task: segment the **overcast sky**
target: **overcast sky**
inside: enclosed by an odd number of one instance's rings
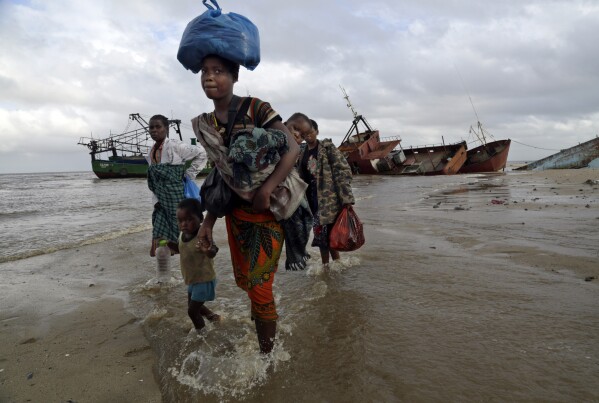
[[[403,146],[446,143],[466,140],[475,147],[468,129],[478,121],[472,105],[485,128],[497,139],[512,138],[510,161],[535,160],[599,135],[599,2],[570,0],[478,0],[290,1],[260,0],[244,1],[220,0],[222,11],[243,14],[259,26],[261,41],[261,63],[253,72],[242,68],[235,92],[268,100],[284,119],[299,110],[319,122],[321,137],[330,138],[338,145],[348,130],[353,117],[344,100],[340,85],[345,88],[353,105],[383,137],[401,136]],[[0,172],[91,171],[88,149],[76,144],[81,136],[103,137],[125,130],[130,112],[149,116],[159,113],[184,121],[183,138],[192,138],[190,118],[213,107],[200,88],[199,77],[181,66],[176,57],[180,39],[187,22],[207,10],[200,0],[0,0]]]

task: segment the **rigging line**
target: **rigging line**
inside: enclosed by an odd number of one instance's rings
[[[470,145],[475,144],[479,144],[482,142],[478,139],[475,139],[471,141],[466,140],[467,144]]]
[[[153,115],[151,115],[143,113],[144,114],[140,113],[139,112],[139,116],[144,119],[144,120],[149,121]]]
[[[558,149],[553,149],[543,148],[522,143],[513,139],[510,140],[512,141],[521,145],[522,145],[533,148],[542,150],[553,151],[562,151]]]
[[[480,127],[481,133],[483,136],[483,140],[485,136],[487,136],[494,140],[495,140],[495,136],[489,131],[485,129],[482,128],[482,124]],[[477,137],[480,142],[481,140],[478,135],[478,132],[471,125],[469,133],[474,133]]]
[[[473,102],[469,93],[465,85],[461,75],[455,64],[454,63],[454,68],[455,68],[461,83],[470,101],[472,108],[477,119],[477,121],[480,121],[479,117],[475,108]]]
[[[129,129],[132,122],[132,120],[128,118],[127,120],[127,124],[124,130],[121,132],[122,134],[127,133]],[[112,134],[111,135],[112,137]]]

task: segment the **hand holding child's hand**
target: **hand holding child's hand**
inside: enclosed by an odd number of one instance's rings
[[[260,213],[268,211],[270,207],[270,191],[264,189],[264,187],[260,187],[255,194],[253,200],[253,208],[256,212]]]
[[[196,245],[197,248],[204,247],[210,248],[213,243],[212,226],[207,224],[207,220],[203,220],[205,221],[202,223],[198,232],[198,241]]]
[[[211,245],[209,243],[202,239],[199,239],[195,245],[197,250],[203,253],[208,253],[210,249]]]
[[[218,251],[218,247],[214,243],[212,236],[212,227],[203,223],[200,227],[198,234],[198,240],[195,246],[197,250],[207,255],[208,257],[213,258]]]

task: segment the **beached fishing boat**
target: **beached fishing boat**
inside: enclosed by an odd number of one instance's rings
[[[468,150],[466,160],[458,173],[494,172],[504,169],[506,165],[511,141],[510,139],[487,142],[488,136],[479,120],[477,129],[470,127],[470,133],[474,133],[482,145]]]
[[[81,137],[78,144],[85,146],[90,150],[92,169],[99,179],[114,178],[131,178],[147,176],[148,164],[145,157],[149,151],[153,143],[149,134],[148,123],[139,113],[129,114],[128,127],[120,134],[112,134],[108,137],[100,139],[89,137]],[[180,126],[181,120],[173,119],[169,121],[169,126],[178,136],[182,140]],[[133,122],[139,127],[131,128]]]
[[[369,124],[363,116],[358,114],[354,109],[345,90],[342,86],[341,89],[347,102],[347,106],[352,112],[354,117],[350,128],[338,148],[345,156],[353,174],[377,174],[376,163],[378,159],[386,157],[402,140],[396,137],[387,139],[382,141],[378,130],[373,130]]]
[[[395,139],[381,140],[378,130],[372,130],[365,119],[360,115],[356,115],[350,129],[338,149],[344,154],[352,170],[352,174],[377,174],[378,170],[376,166],[377,162],[390,154],[396,146],[400,143],[401,139]],[[360,131],[358,127],[359,122],[366,126],[366,131]]]
[[[504,169],[506,166],[511,140],[507,139],[508,140],[499,140],[487,143],[472,149],[467,150],[467,157],[464,165],[460,168],[459,173],[495,172]]]
[[[517,170],[534,170],[557,169],[571,169],[582,168],[599,163],[599,137],[595,138],[567,149],[562,150],[557,153],[514,169]]]
[[[477,138],[480,145],[467,151],[466,160],[458,173],[466,173],[495,172],[504,169],[506,165],[511,143],[511,139],[503,140],[494,140],[488,143],[487,138],[493,136],[484,129],[480,121],[478,113],[462,79],[458,70],[458,75],[463,85],[477,120],[477,128],[470,127],[470,134],[474,134]]]
[[[351,126],[338,148],[345,155],[353,174],[409,175],[445,175],[457,173],[466,159],[466,143],[462,142],[448,145],[439,145],[402,148],[400,137],[393,137],[381,138],[378,130],[373,130],[364,117],[355,111],[345,90],[342,88],[347,104],[354,116]]]
[[[121,134],[112,134],[106,138],[98,139],[82,136],[77,144],[85,146],[90,150],[92,169],[99,179],[114,178],[147,177],[148,164],[145,158],[153,143],[149,134],[148,123],[139,113],[130,114],[126,129]],[[181,140],[180,125],[180,120],[169,120],[169,127],[173,128]],[[131,128],[131,123],[137,123],[138,127]]]

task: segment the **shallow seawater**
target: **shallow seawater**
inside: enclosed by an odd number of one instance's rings
[[[591,384],[599,380],[598,313],[596,306],[597,288],[550,272],[515,263],[504,250],[488,252],[485,237],[499,237],[533,244],[562,242],[542,225],[522,230],[519,214],[491,201],[529,198],[530,183],[521,183],[503,174],[427,178],[357,177],[354,181],[357,212],[365,224],[367,243],[358,251],[342,254],[342,260],[323,268],[316,248],[308,270],[295,272],[280,270],[275,277],[275,294],[280,317],[278,324],[278,343],[272,356],[266,359],[260,356],[247,298],[233,283],[223,221],[218,222],[215,230],[221,251],[215,260],[219,279],[217,299],[208,306],[223,316],[222,323],[208,324],[203,336],[190,335],[191,321],[187,318],[185,288],[181,283],[165,292],[136,295],[134,304],[153,305],[162,312],[160,320],[146,323],[145,330],[159,358],[159,371],[165,402],[216,401],[290,401],[299,402],[497,400],[597,400],[599,393]],[[568,253],[589,255],[594,241],[582,233],[578,248]],[[488,211],[488,218],[473,220],[468,215],[482,203]],[[477,254],[475,266],[468,263],[471,254]],[[496,224],[498,217],[504,217],[505,223]]]
[[[145,179],[128,179],[100,180],[91,172],[70,172],[66,173],[20,174],[0,174],[0,224],[3,234],[3,246],[0,251],[0,262],[4,262],[47,253],[90,243],[97,243],[129,234],[149,230],[151,226],[151,197]]]
[[[312,259],[307,271],[285,271],[283,261],[275,278],[274,290],[279,314],[277,344],[271,357],[260,356],[248,299],[233,279],[223,219],[216,222],[215,235],[220,251],[215,260],[218,279],[216,300],[206,305],[223,317],[221,323],[208,323],[204,333],[196,335],[187,314],[187,297],[175,257],[168,279],[146,278],[131,289],[130,307],[143,321],[143,328],[157,358],[157,376],[165,402],[244,402],[465,401],[599,401],[599,292],[596,281],[586,282],[568,271],[569,263],[588,268],[599,260],[597,222],[598,193],[584,187],[580,197],[552,193],[549,184],[524,173],[403,178],[368,176],[354,177],[355,209],[365,225],[366,244],[358,251],[342,254],[341,261],[322,267],[317,249],[311,247]],[[151,204],[145,180],[99,181],[90,173],[70,174],[0,175],[0,221],[8,240],[0,261],[9,261],[150,229]],[[550,207],[556,204],[569,206],[563,209]]]

